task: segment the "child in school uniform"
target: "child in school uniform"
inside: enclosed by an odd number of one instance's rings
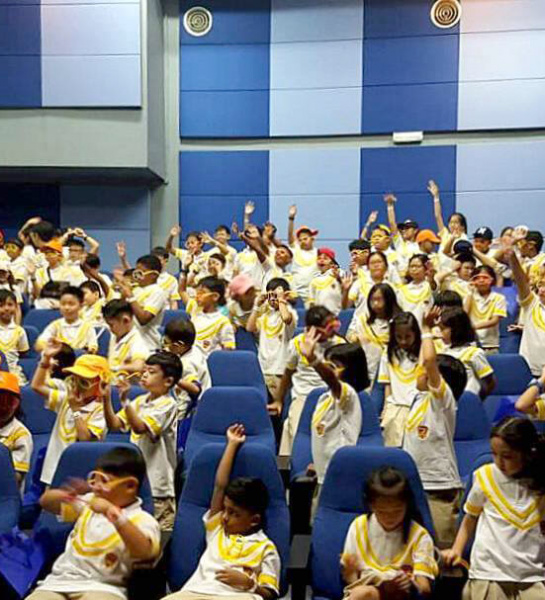
[[[442,209],[439,187],[435,181],[430,180],[427,188],[433,198],[434,206],[434,213],[437,225],[438,234],[441,240],[441,249],[447,244],[450,236],[454,235],[461,239],[467,240],[467,218],[461,213],[455,212],[449,217],[447,226],[445,226]]]
[[[39,268],[30,277],[33,289],[33,297],[37,299],[40,295],[40,291],[46,283],[50,281],[63,282],[76,287],[85,281],[85,277],[79,266],[76,267],[67,265],[63,255],[63,248],[60,241],[54,239],[42,245],[41,249],[47,265]]]
[[[425,316],[422,329],[422,359],[424,372],[419,375],[417,385],[418,391],[411,400],[403,441],[403,449],[409,453],[415,462],[427,496],[436,532],[438,545],[443,548],[450,546],[454,538],[462,487],[454,447],[454,436],[456,421],[457,402],[466,387],[467,379],[465,366],[456,358],[442,354],[436,355],[432,330],[439,318],[440,309],[434,307]]]
[[[236,249],[228,244],[231,237],[231,231],[228,226],[223,224],[216,227],[213,238],[206,232],[202,233],[203,242],[212,246],[212,248],[207,253],[209,257],[220,254],[223,258],[223,263],[224,267],[222,277],[228,281],[233,277],[234,266],[237,253]],[[213,274],[209,269],[209,275]]]
[[[467,252],[456,255],[455,260],[452,265],[438,272],[435,279],[441,291],[449,290],[458,293],[463,300],[471,293],[471,279],[474,271],[477,265],[474,255]]]
[[[26,293],[28,290],[29,276],[28,259],[23,255],[24,245],[22,241],[16,238],[7,240],[5,247],[5,250],[9,258],[9,269],[13,276],[14,281],[21,293]]]
[[[273,278],[268,283],[265,292],[258,297],[248,321],[247,328],[249,332],[259,334],[259,347],[258,358],[271,399],[275,399],[288,359],[288,346],[297,325],[297,314],[288,301],[290,287],[287,281],[281,278]]]
[[[17,377],[20,386],[24,386],[28,383],[21,367],[18,362],[22,355],[29,351],[29,344],[26,332],[22,327],[15,322],[15,316],[17,309],[16,299],[14,294],[7,290],[0,290],[0,350],[6,358],[9,371]]]
[[[179,358],[171,352],[160,351],[151,355],[146,361],[140,384],[148,392],[131,401],[127,400],[130,385],[127,380],[120,380],[117,385],[120,393],[121,411],[114,413],[110,396],[105,396],[104,411],[108,428],[113,431],[130,431],[132,443],[139,447],[145,460],[153,498],[155,517],[163,530],[172,530],[176,509],[175,502],[174,473],[176,465],[177,403],[169,393],[182,377],[182,366]]]
[[[447,566],[459,564],[468,541],[473,540],[470,559],[469,580],[465,586],[463,596],[464,600],[540,600],[545,598],[545,542],[543,537],[545,496],[545,479],[543,467],[545,459],[545,442],[528,419],[507,416],[492,429],[491,440],[493,462],[477,469],[473,476],[473,482],[464,507],[465,515],[451,549],[442,553]]]
[[[117,447],[103,454],[99,459],[86,481],[70,481],[63,488],[47,490],[39,500],[44,510],[56,514],[61,521],[74,523],[74,528],[67,540],[64,552],[54,563],[51,572],[27,600],[128,600],[127,585],[135,563],[152,564],[160,555],[160,531],[157,521],[142,508],[142,501],[138,495],[146,474],[146,467],[140,452],[132,448]]]
[[[60,307],[61,318],[55,320],[48,324],[37,340],[35,346],[38,352],[42,351],[50,340],[56,339],[71,346],[74,349],[82,349],[89,353],[95,353],[98,349],[98,344],[95,330],[91,323],[85,321],[79,316],[83,305],[83,292],[77,287],[68,286],[62,289],[60,297]]]
[[[409,261],[412,256],[420,252],[416,239],[419,229],[418,223],[410,218],[401,223],[397,223],[396,217],[395,206],[397,199],[393,194],[388,194],[383,198],[387,206],[387,211],[389,226],[391,233],[393,245],[399,260],[399,270],[404,274],[407,270]]]
[[[47,485],[51,484],[58,461],[64,449],[76,441],[101,441],[105,434],[105,425],[103,403],[110,377],[110,371],[107,360],[103,357],[94,355],[83,355],[77,358],[73,366],[63,369],[69,375],[65,381],[48,378],[48,372],[53,367],[53,362],[61,349],[61,345],[57,340],[53,340],[45,347],[31,382],[32,389],[46,398],[45,407],[57,414],[45,457],[41,477],[41,481]]]
[[[10,291],[14,295],[16,302],[16,310],[14,314],[14,319],[17,324],[21,324],[22,320],[22,313],[23,295],[10,270],[10,262],[0,260],[0,290]]]
[[[385,466],[373,472],[365,485],[364,498],[369,512],[357,517],[351,524],[347,534],[341,559],[341,569],[343,580],[347,585],[344,590],[344,600],[380,600],[430,597],[432,590],[432,582],[438,574],[438,567],[434,555],[433,539],[421,523],[421,516],[415,506],[414,496],[406,476],[395,467]]]
[[[178,303],[180,299],[178,288],[178,282],[176,278],[166,271],[169,260],[169,253],[165,247],[157,246],[152,249],[150,254],[158,257],[161,263],[161,272],[157,280],[157,282],[163,289],[166,293],[168,298],[169,308],[174,310],[178,310]]]
[[[398,302],[403,311],[413,313],[419,323],[421,323],[424,315],[429,309],[433,303],[433,292],[427,277],[427,269],[428,257],[422,254],[418,254],[411,257],[408,263],[407,279],[408,283],[401,285],[398,289]]]
[[[165,247],[167,251],[180,261],[182,271],[188,273],[193,273],[196,277],[201,278],[207,276],[207,266],[208,254],[203,250],[204,244],[202,234],[196,231],[191,231],[186,235],[185,244],[185,248],[178,248],[173,246],[174,238],[181,233],[181,228],[176,225],[170,231]]]
[[[19,487],[21,487],[25,476],[29,469],[33,446],[32,434],[17,417],[20,406],[20,387],[16,376],[10,372],[0,371],[0,443],[9,450]]]
[[[355,315],[365,311],[367,303],[367,299],[371,288],[375,285],[383,283],[388,283],[394,287],[398,280],[394,278],[393,282],[389,277],[389,268],[387,256],[379,251],[372,251],[368,256],[367,269],[359,268],[351,286],[348,291],[348,301],[343,302],[346,308],[352,304],[355,308]],[[346,295],[346,289],[343,284],[343,291]]]
[[[227,292],[229,299],[227,302],[227,306],[229,314],[229,318],[234,326],[237,328],[247,329],[247,323],[254,306],[255,301],[258,293],[258,287],[250,276],[243,274],[239,274],[234,277],[227,287]]]
[[[102,311],[105,304],[105,299],[101,294],[99,285],[94,281],[89,280],[84,282],[80,287],[83,294],[83,304],[80,312],[80,316],[84,322],[88,322],[94,329],[104,327],[105,324],[103,318]]]
[[[515,405],[516,410],[528,414],[537,420],[541,421],[545,421],[545,367],[544,367],[539,377],[534,377],[529,383],[525,391],[516,402]]]
[[[311,282],[319,273],[317,262],[317,250],[314,245],[315,239],[318,234],[318,231],[307,226],[301,226],[296,230],[294,229],[295,218],[297,214],[297,207],[294,205],[289,208],[288,233],[288,241],[293,254],[292,271],[294,289],[305,303],[309,294],[309,287]]]
[[[237,451],[246,439],[243,425],[234,424],[227,431],[227,444],[217,469],[214,490],[209,510],[203,515],[203,524],[206,534],[206,548],[200,559],[197,569],[179,592],[167,596],[162,600],[202,600],[215,597],[239,598],[243,600],[274,600],[278,597],[281,563],[276,547],[263,531],[268,500],[268,490],[261,480],[253,478],[237,478],[229,481]]]
[[[324,306],[334,314],[338,315],[342,308],[342,295],[343,297],[341,278],[335,252],[329,248],[322,247],[318,249],[317,263],[319,274],[311,280],[309,287],[309,293],[307,301],[307,307],[317,305]]]

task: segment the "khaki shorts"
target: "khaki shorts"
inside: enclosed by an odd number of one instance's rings
[[[383,431],[383,437],[385,446],[396,447],[401,447],[403,440],[405,428],[410,409],[410,406],[401,406],[386,402],[381,417],[381,424]]]
[[[291,456],[293,444],[305,402],[305,397],[292,398],[287,417],[284,422],[282,436],[280,444],[279,455],[284,456]]]
[[[172,497],[153,497],[154,509],[154,515],[160,526],[161,530],[166,531],[170,531],[173,529],[176,512],[176,508],[175,499]]]
[[[220,598],[223,600],[255,600],[255,595],[253,594],[242,592],[236,593],[232,595],[221,596],[209,594],[202,594],[195,592],[185,591],[181,590],[163,598],[162,600],[210,600],[214,598]]]
[[[456,536],[458,518],[460,510],[463,492],[459,489],[451,489],[449,490],[426,491],[426,494],[436,534],[437,546],[441,549],[446,549],[451,547]]]
[[[483,580],[469,580],[464,588],[462,598],[464,600],[545,600],[545,585],[543,582],[529,583],[507,582],[499,582]]]
[[[279,375],[269,374],[264,374],[264,380],[270,396],[273,400],[277,397],[277,393],[280,387],[280,382],[283,376]]]

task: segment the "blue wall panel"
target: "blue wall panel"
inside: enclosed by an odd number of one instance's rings
[[[11,107],[16,108],[40,107],[41,103],[41,68],[40,55],[36,56],[0,56],[0,107],[7,108]]]

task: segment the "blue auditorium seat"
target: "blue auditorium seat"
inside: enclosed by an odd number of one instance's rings
[[[38,363],[40,359],[36,352],[34,356],[28,357],[20,358],[18,362],[22,369],[28,381],[31,382]]]
[[[24,328],[27,335],[28,340],[30,348],[29,352],[26,353],[25,358],[35,358],[39,355],[34,349],[35,344],[40,333],[36,327],[29,325],[25,325]]]
[[[3,444],[0,444],[0,534],[7,533],[18,524],[21,504],[21,500],[10,452]]]
[[[98,354],[107,358],[108,357],[108,353],[111,336],[109,329],[103,327],[99,334],[97,330],[98,340]]]
[[[339,563],[339,557],[343,550],[346,534],[353,519],[369,509],[363,503],[363,491],[365,482],[373,471],[384,466],[393,466],[405,473],[409,481],[426,529],[434,536],[434,530],[428,505],[416,466],[408,453],[396,448],[383,448],[367,446],[344,447],[336,452],[330,464],[322,489],[312,534],[311,563],[311,584],[314,597],[337,599],[342,597],[343,585]]]
[[[503,397],[512,397],[516,400],[524,391],[532,377],[529,367],[525,359],[520,354],[495,354],[487,357],[494,371],[497,383],[492,395],[488,396],[484,402],[485,409],[490,420],[493,423],[497,421],[496,416],[499,405]]]
[[[454,443],[460,476],[464,480],[468,477],[476,457],[490,451],[490,438],[491,425],[482,402],[479,397],[470,392],[464,392],[458,402]]]
[[[167,571],[169,587],[172,591],[176,591],[182,587],[196,569],[200,558],[205,548],[205,534],[202,518],[209,507],[213,490],[216,470],[226,443],[205,445],[196,455],[189,469],[187,479],[180,498],[168,558]],[[277,469],[275,455],[266,446],[246,444],[238,451],[231,477],[255,477],[261,479],[267,487],[269,495],[269,505],[266,515],[265,532],[275,544],[281,558],[282,574],[280,597],[287,593],[286,572],[289,561],[290,522],[283,485]]]
[[[195,414],[193,418],[183,454],[184,470],[188,468],[196,454],[207,443],[223,442],[227,428],[234,423],[243,423],[246,429],[247,445],[259,444],[264,446],[274,453],[276,449],[274,434],[267,409],[259,390],[249,387],[212,387],[204,392],[200,400]]]
[[[339,332],[340,335],[345,336],[347,332],[353,317],[354,313],[354,309],[344,309],[339,313],[338,317],[340,321],[341,325]]]
[[[249,351],[257,354],[258,350],[257,347],[255,335],[240,327],[236,329],[235,333],[236,349],[244,351]]]
[[[181,309],[168,309],[164,311],[163,323],[164,327],[169,322],[173,320],[183,319],[187,320],[191,319],[185,310]]]
[[[24,318],[23,325],[36,327],[41,334],[47,325],[56,319],[60,318],[60,311],[53,309],[30,309]]]
[[[85,479],[94,468],[98,458],[107,452],[117,447],[128,447],[139,452],[138,448],[130,444],[102,442],[77,442],[67,447],[60,457],[51,486],[55,488],[59,487],[71,477]],[[36,530],[46,529],[51,535],[52,543],[50,559],[53,559],[63,551],[67,537],[73,525],[58,521],[57,516],[43,510],[36,525]],[[147,477],[141,487],[140,496],[143,502],[143,508],[153,515],[153,502]]]
[[[258,359],[255,353],[248,351],[236,351],[217,351],[212,353],[208,358],[208,365],[213,386],[234,386],[253,387],[260,390],[265,400],[267,399],[267,391],[265,383]]]
[[[520,332],[509,332],[508,327],[516,322],[518,317],[519,309],[517,298],[517,287],[495,287],[493,290],[505,296],[507,305],[507,317],[500,320],[500,352],[514,354],[518,353],[520,345],[521,337]]]

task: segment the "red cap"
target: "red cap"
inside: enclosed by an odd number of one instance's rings
[[[297,237],[302,233],[306,231],[307,232],[312,236],[314,236],[318,235],[319,231],[315,229],[313,229],[307,226],[303,225],[298,228],[295,233],[296,237]]]
[[[336,263],[336,255],[334,250],[330,248],[324,247],[318,249],[317,253],[318,255],[322,254],[327,256],[331,259]]]

